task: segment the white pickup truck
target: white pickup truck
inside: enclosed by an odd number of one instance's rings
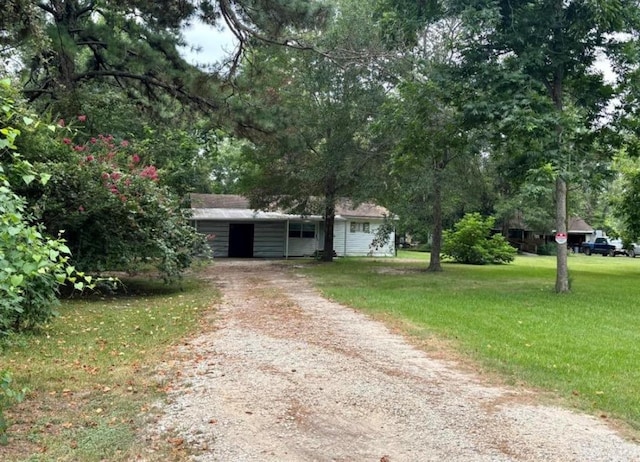
[[[615,246],[615,255],[624,255],[635,258],[636,256],[640,254],[640,245],[635,243],[631,243],[625,248],[623,245],[622,240],[618,239],[608,241]]]

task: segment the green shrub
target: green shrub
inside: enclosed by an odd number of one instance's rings
[[[553,243],[547,243],[540,245],[537,249],[537,253],[538,255],[549,256],[556,255],[557,253],[557,244]]]
[[[484,218],[478,213],[471,213],[464,216],[459,222],[455,224],[455,231],[445,231],[443,235],[444,240],[443,249],[443,257],[451,258],[460,263],[480,265],[490,263],[496,264],[501,263],[508,263],[514,260],[516,253],[516,249],[510,246],[504,237],[499,234],[491,235],[491,230],[495,221],[493,217]]]
[[[25,201],[15,193],[15,186],[36,183],[45,184],[50,177],[48,173],[39,172],[17,152],[16,140],[23,133],[14,124],[22,126],[24,130],[37,128],[39,124],[36,119],[25,114],[20,106],[13,98],[11,87],[7,80],[0,80],[0,119],[3,127],[0,131],[0,334],[34,327],[49,320],[54,314],[59,286],[71,279],[71,284],[84,287],[84,283],[76,279],[73,268],[68,265],[69,250],[63,240],[50,238],[44,235],[39,227],[31,224],[31,217],[26,211]]]
[[[0,332],[15,331],[34,327],[49,320],[55,313],[54,309],[58,302],[57,298],[59,286],[66,281],[68,274],[67,269],[73,270],[67,263],[69,251],[63,241],[45,237],[36,226],[29,225],[24,214],[24,202],[5,186],[0,187]]]

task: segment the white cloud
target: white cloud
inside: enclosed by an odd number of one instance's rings
[[[189,63],[197,65],[209,65],[218,63],[230,55],[236,47],[236,40],[232,33],[228,30],[220,30],[212,26],[199,22],[195,22],[191,25],[182,30],[187,46],[180,49],[182,55]]]

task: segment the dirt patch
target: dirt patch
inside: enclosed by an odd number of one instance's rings
[[[491,384],[465,366],[417,347],[381,322],[321,297],[296,270],[265,262],[247,261],[223,261],[216,263],[208,277],[225,295],[214,322],[215,328],[179,348],[183,360],[156,432],[174,432],[193,453],[193,461],[414,461],[451,460],[480,461],[640,461],[640,446],[628,441],[596,418],[537,403],[534,392]]]

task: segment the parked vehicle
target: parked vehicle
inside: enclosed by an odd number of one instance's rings
[[[608,242],[616,246],[615,255],[623,255],[628,256],[634,258],[638,255],[640,255],[640,245],[635,243],[631,243],[624,246],[622,239],[615,239]]]
[[[604,256],[612,256],[612,257],[616,255],[616,245],[609,243],[608,239],[603,237],[598,237],[592,242],[584,242],[581,246],[582,252],[586,255],[596,254],[600,254]]]
[[[615,250],[614,252],[616,256],[618,255],[622,255],[626,256],[629,255],[628,250],[628,249],[623,246],[623,241],[620,239],[611,239],[608,243],[615,246]]]
[[[640,245],[635,243],[632,243],[626,251],[626,255],[630,257],[634,258],[638,255],[640,255]]]

